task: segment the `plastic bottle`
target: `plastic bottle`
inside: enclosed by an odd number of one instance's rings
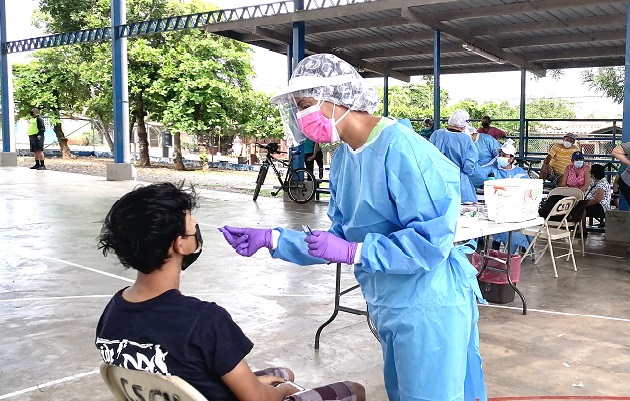
[[[496,178],[493,172],[490,172],[487,177],[487,180],[495,180]]]

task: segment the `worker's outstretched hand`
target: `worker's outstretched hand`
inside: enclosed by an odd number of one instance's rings
[[[224,227],[218,229],[224,236],[226,240],[236,251],[239,255],[249,257],[256,253],[260,248],[265,247],[271,249],[272,247],[272,229],[243,228],[239,227],[224,226]]]
[[[339,263],[354,264],[355,254],[357,249],[358,243],[354,242],[349,242],[336,236],[329,232],[315,230],[312,235],[307,235],[305,238],[305,242],[307,242],[309,251],[308,252],[311,256],[318,257],[333,262]]]

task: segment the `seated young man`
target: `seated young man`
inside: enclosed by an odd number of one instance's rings
[[[183,295],[179,290],[180,274],[198,258],[202,250],[203,240],[196,220],[191,213],[197,204],[193,191],[185,191],[169,183],[138,187],[115,202],[105,219],[99,240],[99,247],[105,255],[113,252],[125,268],[137,269],[137,277],[133,284],[115,294],[106,307],[97,326],[95,343],[105,362],[125,368],[178,376],[189,383],[210,400],[220,401],[342,400],[365,400],[364,388],[359,384],[351,382],[340,382],[302,392],[285,380],[293,380],[293,374],[289,369],[271,368],[253,373],[245,359],[254,346],[226,310],[214,303]]]

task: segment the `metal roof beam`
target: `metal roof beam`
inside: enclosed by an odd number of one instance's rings
[[[519,38],[500,40],[497,45],[502,48],[528,47],[564,44],[597,42],[608,41],[625,40],[626,32],[621,30],[617,30],[613,31],[577,34],[572,34],[549,36]]]
[[[376,52],[374,51],[356,54],[358,58],[369,60],[370,59],[377,59],[395,57],[401,57],[419,55],[433,55],[433,46],[425,45],[427,46],[406,47],[391,49],[386,49]],[[462,53],[466,50],[459,44],[441,44],[441,50],[442,54],[449,53]]]
[[[540,30],[576,28],[582,28],[594,26],[608,26],[612,25],[625,26],[626,22],[626,14],[619,14],[617,15],[610,15],[562,20],[535,22],[530,23],[497,25],[480,27],[475,30],[475,35],[491,35],[499,32],[503,33],[528,32]]]
[[[557,49],[559,50],[552,50],[541,52],[536,52],[522,53],[522,56],[531,61],[539,60],[575,59],[597,57],[609,57],[613,56],[621,57],[625,56],[625,46],[613,46],[609,47],[600,47],[578,48],[567,50]]]
[[[550,69],[582,68],[608,67],[615,66],[623,66],[625,63],[625,57],[616,58],[593,60],[562,60],[546,61],[541,63],[545,68]]]
[[[533,12],[547,11],[584,6],[598,5],[623,2],[619,0],[612,0],[608,1],[604,0],[538,0],[491,6],[479,7],[449,11],[431,14],[432,18],[442,21],[451,21],[463,19],[481,18],[522,13]]]
[[[543,77],[546,75],[546,71],[538,66],[513,54],[504,51],[494,43],[490,41],[477,38],[468,31],[446,25],[436,20],[429,14],[423,14],[408,7],[401,10],[401,16],[421,23],[431,28],[438,29],[444,33],[480,48],[518,67],[525,68],[539,76]]]
[[[305,50],[314,53],[332,53],[343,59],[356,67],[362,67],[362,68],[406,82],[410,82],[410,76],[387,68],[361,59],[351,57],[347,54],[341,54],[333,52],[329,49],[309,42],[305,42]],[[282,34],[265,28],[255,27],[252,31],[253,34],[272,39],[282,41],[287,44],[292,43],[292,37],[283,35]]]
[[[324,25],[319,25],[315,26],[309,25],[306,26],[306,35],[316,34],[329,32],[344,31],[355,29],[365,29],[381,27],[406,25],[411,23],[408,20],[401,17],[391,17],[387,18],[383,18],[376,20],[371,20],[351,21],[343,23]]]
[[[476,64],[483,64],[487,66],[490,62],[484,58],[470,53],[470,56],[448,57],[446,58],[442,57],[440,61],[441,66],[450,66]],[[419,68],[433,68],[433,58],[424,58],[426,59],[410,60],[392,62],[389,67],[397,70]]]
[[[365,36],[358,38],[339,39],[332,41],[327,41],[322,43],[323,46],[331,48],[347,48],[355,46],[389,43],[400,43],[404,42],[428,40],[433,38],[433,31],[422,31],[420,32],[407,34],[383,36]]]
[[[458,67],[448,67],[440,69],[440,74],[463,74],[472,73],[493,72],[516,71],[518,70],[518,68],[509,64],[497,64],[489,65],[477,65],[469,67],[464,66]],[[433,76],[433,68],[421,68],[423,69],[409,70],[405,70],[405,72],[413,76]],[[471,97],[475,96],[471,93]]]
[[[458,0],[362,0],[362,2],[356,2],[350,4],[297,11],[281,14],[269,16],[264,16],[236,21],[214,23],[205,27],[208,32],[242,29],[250,29],[256,26],[263,26],[287,24],[295,22],[316,20],[328,18],[337,18],[395,9],[399,9],[409,6],[419,6],[443,3]]]

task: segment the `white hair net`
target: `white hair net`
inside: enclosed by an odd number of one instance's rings
[[[273,97],[271,101],[275,103],[281,103],[286,95],[291,95],[295,98],[310,97],[343,106],[356,111],[365,111],[371,114],[376,110],[380,102],[380,98],[376,90],[370,86],[364,78],[347,62],[332,54],[316,54],[304,58],[297,66],[293,72],[287,88]]]
[[[516,156],[517,152],[512,139],[508,139],[500,148],[502,152],[508,155],[515,156]]]
[[[451,126],[463,129],[468,125],[468,121],[470,117],[468,112],[464,110],[455,110],[451,116],[448,121],[448,125]]]

